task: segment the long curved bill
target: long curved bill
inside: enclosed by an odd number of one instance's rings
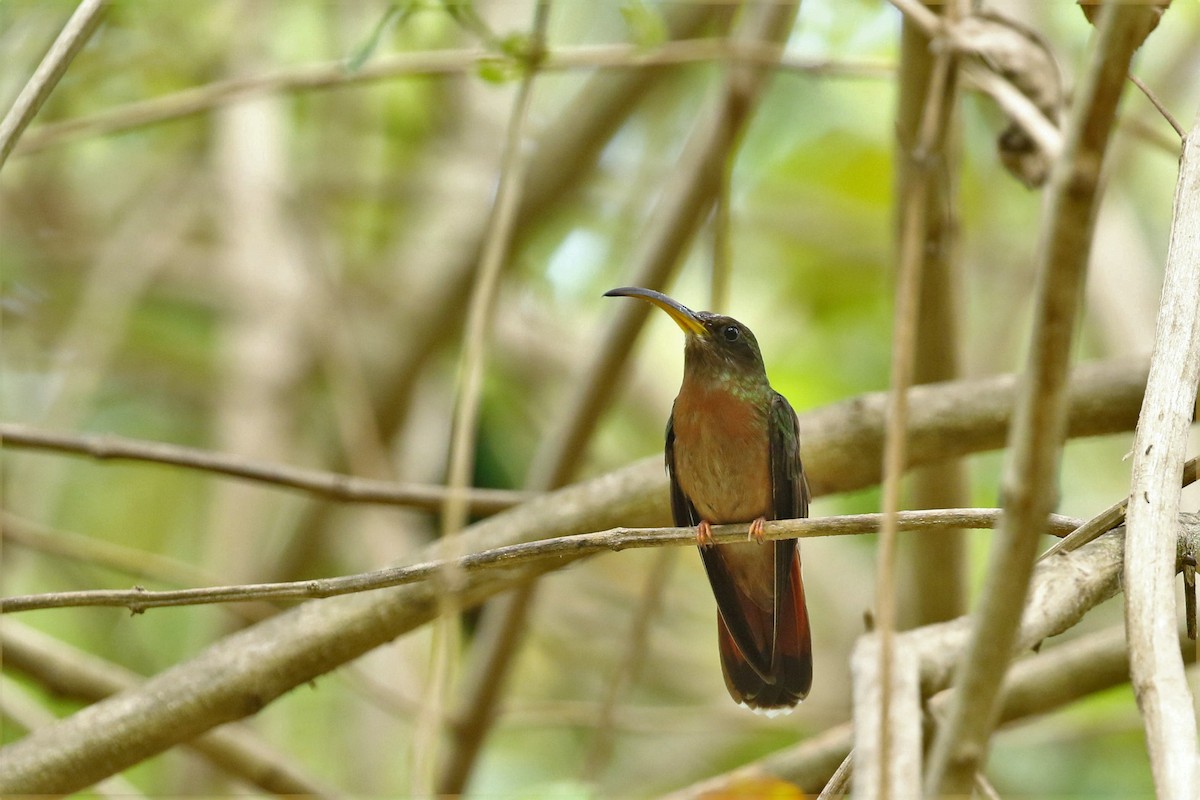
[[[607,291],[604,296],[621,296],[641,298],[665,311],[679,326],[685,333],[693,335],[703,334],[707,329],[694,312],[675,300],[659,292],[639,287],[621,287]]]

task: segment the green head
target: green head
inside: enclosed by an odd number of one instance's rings
[[[643,299],[665,311],[685,333],[685,373],[723,380],[747,381],[767,385],[765,368],[758,344],[753,334],[745,325],[730,317],[705,311],[695,312],[662,293],[638,287],[621,287],[606,292],[604,296],[625,296]]]

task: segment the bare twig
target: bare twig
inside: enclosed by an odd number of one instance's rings
[[[941,231],[940,220],[928,220],[930,200],[943,195],[932,183],[937,175],[935,160],[941,151],[947,119],[955,97],[955,61],[952,53],[944,49],[935,59],[919,100],[909,99],[921,108],[910,129],[901,131],[904,165],[899,201],[902,217],[897,247],[898,273],[895,295],[887,428],[884,449],[882,500],[885,521],[879,541],[876,571],[876,612],[877,646],[869,650],[880,659],[876,670],[861,665],[855,672],[855,714],[859,724],[856,797],[886,800],[893,795],[903,797],[916,793],[920,784],[920,733],[906,725],[912,718],[903,711],[892,709],[893,688],[907,687],[906,676],[892,673],[898,656],[893,642],[897,625],[897,528],[894,521],[901,505],[901,482],[905,467],[908,389],[913,382],[920,317],[945,319],[945,308],[920,309],[924,271],[927,261],[943,259],[943,249],[930,246],[929,226]],[[860,707],[860,700],[871,703],[878,699],[879,709]],[[909,699],[916,704],[915,690]]]
[[[381,481],[246,459],[239,456],[177,445],[106,435],[57,433],[15,423],[0,423],[0,446],[67,453],[102,460],[149,462],[189,468],[306,492],[325,498],[348,502],[402,505],[432,510],[438,508],[452,491],[442,486]],[[474,513],[494,513],[529,499],[533,494],[493,489],[464,489],[469,509]]]
[[[952,156],[957,138],[955,87],[961,82],[961,60],[955,59],[957,69],[941,81],[943,89],[936,95],[935,70],[950,55],[944,50],[933,54],[926,36],[906,19],[902,29],[896,125],[896,215],[899,222],[894,249],[898,263],[921,257],[921,283],[913,382],[922,383],[951,380],[959,375],[960,286],[955,273],[958,268],[956,179]],[[906,540],[901,556],[912,586],[921,587],[910,600],[914,613],[901,624],[917,625],[954,618],[965,612],[966,590],[965,538],[951,530],[941,534]],[[966,504],[967,493],[965,464],[950,460],[914,471],[911,480],[911,502],[914,508],[951,507]],[[946,12],[964,13],[961,2],[943,5]],[[924,195],[924,209],[916,206]],[[903,603],[897,613],[903,616]]]
[[[1152,90],[1135,73],[1129,73],[1129,79],[1142,93],[1175,131],[1181,140],[1186,138],[1188,134],[1180,123]]]
[[[1161,798],[1193,798],[1200,783],[1200,744],[1192,697],[1180,657],[1174,645],[1176,616],[1174,576],[1178,557],[1171,532],[1180,503],[1179,473],[1184,459],[1200,376],[1200,109],[1185,140],[1175,195],[1173,218],[1149,379],[1134,444],[1130,499],[1127,514],[1126,567],[1127,597],[1125,616],[1130,645],[1132,679],[1145,730],[1156,793]]]
[[[441,508],[441,535],[447,553],[453,556],[459,549],[461,529],[467,524],[469,511],[461,492],[469,486],[474,467],[487,346],[500,275],[512,245],[529,158],[522,151],[522,141],[531,104],[534,79],[544,55],[546,27],[549,15],[549,0],[537,0],[525,73],[517,90],[507,128],[496,197],[483,243],[479,267],[468,308],[460,375],[461,384],[453,417],[447,483],[451,491]],[[436,754],[449,693],[458,664],[461,645],[460,609],[455,588],[459,580],[453,558],[446,560],[441,575],[442,590],[438,594],[439,614],[429,672],[429,683],[413,740],[412,793],[416,796],[429,795],[435,790]]]
[[[0,123],[0,167],[1,171],[25,129],[36,115],[71,63],[99,25],[106,7],[103,0],[81,0],[57,38]]]
[[[977,772],[974,777],[974,787],[981,797],[985,800],[1001,800],[1001,797],[987,778],[985,774],[981,772]]]
[[[560,567],[578,558],[603,552],[673,545],[695,544],[694,528],[664,528],[620,528],[503,546],[485,551],[339,577],[286,582],[153,591],[138,587],[130,590],[85,590],[0,598],[0,613],[80,606],[124,607],[137,614],[151,608],[270,599],[317,599],[381,589],[431,580],[448,567],[465,573],[521,567],[558,562]],[[768,539],[796,537],[801,538],[877,533],[884,515],[865,514],[822,518],[767,522],[763,536]],[[999,519],[1000,509],[940,509],[903,512],[897,518],[899,529],[907,531],[940,530],[957,526],[965,528],[993,528]],[[713,526],[715,542],[722,543],[746,540],[746,525]],[[1053,515],[1047,525],[1045,533],[1062,536],[1078,527],[1079,520]]]
[[[969,85],[989,96],[1009,118],[1018,123],[1051,162],[1060,156],[1063,144],[1062,135],[1057,126],[1027,97],[1016,87],[998,75],[979,64],[969,62],[963,65],[963,73]]]
[[[272,72],[229,79],[115,107],[95,114],[44,125],[31,130],[16,149],[16,155],[27,155],[84,138],[111,134],[204,113],[218,107],[268,93],[318,90],[358,85],[405,77],[418,77],[469,72],[498,58],[493,51],[477,48],[395,53],[375,58],[357,71],[348,70],[344,61],[288,67]],[[544,72],[608,69],[653,69],[697,63],[715,62],[775,67],[786,72],[855,79],[887,77],[892,66],[882,61],[840,61],[783,55],[779,46],[768,42],[719,39],[690,39],[664,42],[651,51],[637,45],[605,44],[550,49],[538,69]]]
[[[853,770],[854,751],[852,749],[825,784],[816,800],[835,800],[844,796],[850,784]]]
[[[1055,543],[1040,556],[1039,560],[1047,558],[1058,552],[1074,550],[1124,522],[1129,499],[1125,497],[1085,523],[1078,529]],[[1185,462],[1182,472],[1181,489],[1188,486],[1200,479],[1200,456]]]
[[[1025,381],[1011,435],[1011,454],[1004,473],[1005,521],[993,543],[988,573],[967,656],[955,683],[960,688],[947,719],[934,742],[925,783],[926,794],[935,796],[970,792],[974,775],[984,765],[995,716],[997,695],[1010,658],[1035,559],[1038,532],[1055,501],[1055,483],[1065,431],[1065,387],[1076,316],[1081,302],[1100,181],[1100,168],[1115,119],[1116,109],[1135,44],[1130,36],[1135,18],[1146,10],[1141,6],[1123,6],[1107,10],[1098,28],[1087,69],[1071,108],[1063,156],[1053,167],[1039,265],[1036,318]]]

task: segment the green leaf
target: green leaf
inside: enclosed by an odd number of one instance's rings
[[[481,78],[489,83],[498,84],[506,83],[516,77],[518,73],[514,63],[511,59],[499,57],[488,57],[480,59],[477,63],[476,70]]]

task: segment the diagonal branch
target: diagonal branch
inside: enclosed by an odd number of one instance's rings
[[[25,129],[36,115],[71,63],[99,25],[106,7],[103,0],[82,0],[33,74],[29,79],[9,110],[0,122],[0,168],[1,170]]]
[[[1070,534],[1056,542],[1040,556],[1038,560],[1044,560],[1058,552],[1076,549],[1091,541],[1110,530],[1124,523],[1129,500],[1127,496],[1086,522]],[[1184,464],[1182,471],[1181,488],[1185,488],[1200,479],[1200,457],[1194,457]]]
[[[460,534],[468,522],[469,511],[464,494],[474,472],[485,367],[500,275],[510,255],[529,163],[528,155],[522,152],[522,142],[529,117],[538,65],[544,57],[546,30],[549,17],[549,0],[537,0],[529,40],[529,56],[525,73],[517,89],[507,127],[497,189],[481,251],[478,272],[473,283],[463,337],[459,390],[453,414],[446,481],[451,491],[441,508],[441,539],[450,552],[460,549]],[[439,610],[430,662],[428,685],[413,739],[412,752],[412,793],[417,796],[432,793],[435,785],[436,754],[453,677],[459,667],[462,638],[460,610],[452,587],[459,581],[454,559],[449,559],[440,571],[442,586],[438,594]]]

